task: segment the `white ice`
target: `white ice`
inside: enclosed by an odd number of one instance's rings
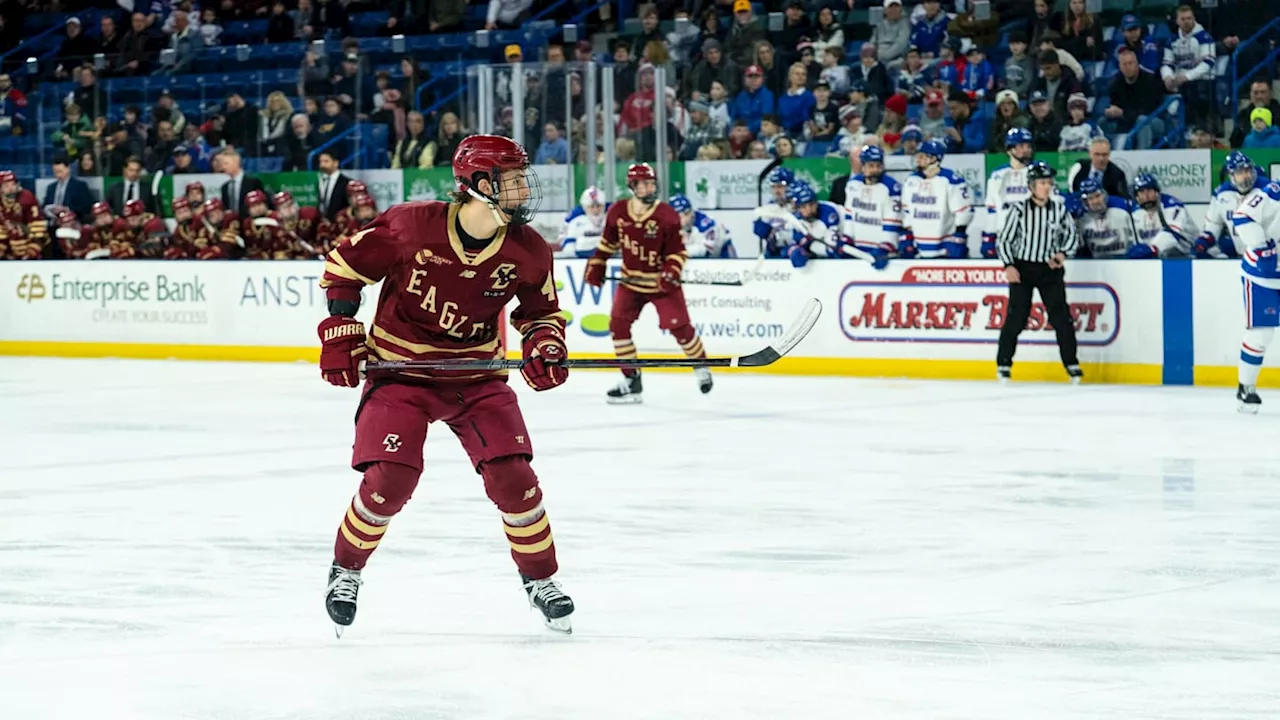
[[[348,466],[356,393],[325,386],[313,366],[4,358],[0,376],[0,718],[169,720],[548,719],[827,719],[1280,718],[1280,476],[1274,448],[1280,433],[1280,393],[1269,394],[1260,416],[1238,416],[1230,390],[811,379],[720,375],[713,395],[699,396],[691,374],[649,375],[643,406],[609,407],[601,401],[613,375],[578,373],[558,391],[536,395],[520,387],[562,564],[561,578],[579,606],[573,637],[554,636],[527,608],[494,510],[448,429],[432,428],[425,479],[367,568],[357,623],[337,641],[321,600],[335,531],[359,478]]]

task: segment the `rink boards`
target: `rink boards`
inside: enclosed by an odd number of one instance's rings
[[[807,298],[819,298],[825,309],[817,326],[793,354],[766,371],[787,374],[965,379],[992,378],[996,340],[1005,317],[1007,295],[998,264],[982,261],[895,261],[883,272],[858,262],[815,262],[800,270],[783,261],[697,260],[689,262],[685,280],[741,280],[742,286],[685,285],[691,316],[712,355],[739,354],[756,350],[781,337]],[[72,262],[0,263],[0,285],[7,299],[0,306],[0,354],[22,355],[316,362],[316,323],[326,313],[319,262]],[[1227,261],[1118,261],[1073,261],[1068,267],[1069,297],[1081,347],[1080,356],[1091,381],[1154,384],[1233,384],[1243,322],[1238,264]],[[593,289],[583,283],[584,260],[558,262],[556,272],[561,304],[569,318],[567,337],[572,356],[605,358],[613,353],[607,325],[613,288]],[[1063,380],[1052,329],[1037,305],[1020,344],[1014,375],[1020,379]],[[675,356],[675,341],[657,329],[654,311],[647,307],[633,333],[642,356]],[[367,291],[360,317],[368,322],[375,304]],[[1280,372],[1267,370],[1262,384],[1280,386]],[[518,355],[519,338],[508,336],[508,351]]]

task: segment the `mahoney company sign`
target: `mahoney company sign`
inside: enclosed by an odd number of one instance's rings
[[[997,267],[924,266],[907,268],[897,281],[858,281],[847,283],[840,293],[838,307],[842,331],[849,340],[862,342],[995,343],[1008,316],[1008,292],[1002,269]],[[1120,331],[1119,297],[1110,284],[1094,282],[1068,282],[1068,299],[1079,343],[1085,346],[1107,346],[1114,342]],[[1054,344],[1053,329],[1043,304],[1036,300],[1020,342],[1038,344]]]

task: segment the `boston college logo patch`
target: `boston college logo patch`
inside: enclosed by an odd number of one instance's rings
[[[401,437],[397,434],[388,434],[384,439],[383,443],[385,448],[388,453],[393,453],[398,452],[402,445]]]

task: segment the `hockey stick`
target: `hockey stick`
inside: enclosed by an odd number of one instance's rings
[[[582,368],[681,368],[704,367],[761,367],[771,365],[794,349],[810,332],[819,318],[822,308],[820,301],[814,298],[806,301],[801,313],[792,324],[790,331],[776,344],[743,356],[693,359],[588,359],[576,360],[569,358],[562,363],[565,367]],[[419,370],[489,370],[520,369],[525,361],[504,359],[486,360],[446,360],[367,362],[364,367],[365,373]]]
[[[764,206],[764,186],[773,170],[781,166],[784,162],[783,158],[775,158],[762,170],[758,177],[757,186],[757,207]],[[767,237],[760,238],[759,256],[763,258],[766,254]]]
[[[755,215],[756,219],[781,219],[791,229],[804,235],[809,241],[817,243],[836,253],[846,253],[851,256],[874,265],[877,261],[875,256],[862,250],[850,242],[840,248],[825,240],[813,237],[809,232],[809,228],[802,223],[794,214],[776,205],[767,205],[756,208]]]
[[[214,227],[203,214],[199,217],[205,227],[214,237],[213,241],[218,242],[221,236],[221,232]],[[237,245],[242,249],[246,247],[244,240],[238,233],[234,235]]]
[[[257,227],[273,227],[280,228],[304,251],[312,255],[318,254],[313,246],[300,238],[296,233],[282,226],[278,220],[268,217],[262,217],[253,219],[253,225]]]

